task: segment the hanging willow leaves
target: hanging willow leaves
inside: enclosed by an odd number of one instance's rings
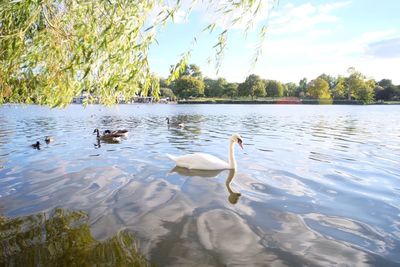
[[[159,87],[158,78],[151,72],[148,61],[149,46],[156,42],[156,34],[163,29],[167,23],[173,21],[176,13],[181,9],[181,1],[177,1],[171,6],[168,1],[156,0],[139,1],[117,0],[40,0],[8,1],[0,1],[0,102],[34,103],[52,106],[67,106],[73,98],[84,93],[88,95],[87,103],[98,102],[109,105],[114,104],[119,97],[128,99],[137,94],[146,95],[150,92],[153,96],[158,97]],[[253,16],[261,10],[260,5],[266,0],[243,0],[239,1],[224,1],[217,11],[226,17],[232,17],[230,23],[234,25],[249,14]],[[192,48],[183,54],[182,58],[175,67],[169,80],[173,80],[186,67]],[[227,29],[223,29],[216,46],[217,62],[221,61],[227,38]],[[212,32],[218,25],[214,22],[204,28]],[[214,1],[201,1],[203,5],[214,6]],[[245,23],[251,26],[251,19]],[[190,9],[196,4],[193,0]]]

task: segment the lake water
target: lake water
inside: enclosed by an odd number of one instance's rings
[[[51,109],[34,106],[5,105],[0,108],[0,215],[12,218],[52,211],[56,208],[87,213],[91,235],[98,241],[106,240],[122,230],[132,233],[137,239],[140,252],[158,266],[334,266],[400,266],[400,106],[226,105],[150,105],[120,105],[110,109],[100,106],[82,107],[74,104],[66,109]],[[166,157],[166,153],[177,155],[193,152],[206,152],[227,160],[228,153],[228,138],[233,133],[238,133],[243,137],[244,151],[237,146],[235,151],[238,167],[236,172],[192,172],[183,169],[173,170],[175,164]],[[92,131],[96,129],[129,129],[130,135],[117,144],[98,143]],[[185,128],[167,127],[165,117],[185,123]],[[55,140],[49,144],[44,143],[45,135],[52,135]],[[38,139],[42,144],[40,151],[31,147]]]

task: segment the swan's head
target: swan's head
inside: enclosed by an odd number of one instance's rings
[[[241,136],[238,134],[233,134],[230,139],[232,142],[237,143],[243,150],[243,142]]]

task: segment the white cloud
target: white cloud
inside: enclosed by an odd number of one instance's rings
[[[311,38],[318,38],[326,36],[329,36],[332,32],[332,30],[328,29],[313,29],[308,32],[308,36]]]
[[[297,6],[290,3],[271,13],[271,19],[269,23],[270,34],[280,34],[302,32],[313,30],[315,27],[327,24],[337,23],[340,19],[339,17],[329,14],[334,10],[348,6],[351,2],[337,2],[335,3],[328,3],[320,5],[314,5],[310,3],[301,4]]]
[[[341,2],[329,3],[323,4],[318,7],[319,11],[327,13],[328,12],[330,12],[336,9],[338,9],[349,6],[351,3],[351,1],[344,1],[346,2]]]
[[[174,18],[174,23],[180,24],[181,23],[186,23],[188,20],[188,15],[187,10],[179,10],[175,13]]]
[[[371,42],[367,47],[367,54],[374,57],[387,58],[393,58],[400,57],[400,37],[395,37],[393,38],[383,39],[383,40]]]
[[[389,45],[397,44],[400,39],[400,34],[398,30],[392,29],[382,31],[366,32],[357,34],[353,33],[354,37],[350,39],[340,38],[341,27],[340,18],[332,13],[341,8],[347,7],[352,3],[347,1],[317,5],[309,3],[299,5],[287,4],[280,10],[276,10],[271,14],[269,34],[263,48],[264,53],[253,72],[265,78],[280,80],[284,82],[297,82],[304,77],[313,79],[322,73],[333,75],[347,75],[347,69],[352,66],[367,75],[376,79],[391,78],[395,83],[400,83],[400,79],[396,72],[400,63],[400,59],[397,55],[398,49],[392,53],[390,57],[377,56],[377,49]],[[227,68],[221,71],[227,78],[231,77],[236,81],[244,80],[248,73],[238,72]],[[254,44],[246,46],[249,51],[254,51]]]
[[[350,57],[356,55],[362,56],[366,55],[366,51],[369,45],[377,40],[393,38],[398,35],[397,30],[387,30],[389,31],[369,32],[365,33],[348,40],[348,39],[339,41],[337,40],[316,40],[305,38],[287,38],[267,40],[264,45],[264,50],[267,55],[270,51],[275,55],[279,55],[279,58],[284,58],[293,59],[293,56],[300,57],[306,56],[310,59],[320,60],[325,59],[329,59],[341,57]],[[329,32],[331,31],[328,29],[323,31]]]
[[[400,84],[400,77],[397,70],[400,63],[397,45],[400,39],[400,31],[396,29],[387,29],[370,32],[356,32],[347,25],[343,25],[339,11],[350,6],[352,2],[348,1],[333,2],[319,5],[308,3],[298,5],[290,4],[279,6],[271,12],[271,6],[265,5],[262,17],[254,18],[256,23],[268,17],[269,30],[263,48],[263,54],[252,73],[258,74],[263,78],[279,80],[283,82],[297,82],[304,77],[312,80],[323,72],[334,76],[339,75],[347,75],[347,69],[352,66],[365,74],[378,80],[385,78],[392,79],[394,83]],[[235,44],[235,50],[229,51],[230,43],[223,63],[218,76],[224,77],[229,81],[242,82],[249,73],[250,60],[254,51],[255,43],[242,47],[243,40],[238,40]],[[208,22],[214,21],[219,13],[203,7],[195,6],[196,11],[204,12]],[[203,72],[206,76],[216,78],[215,69],[202,62],[195,62],[200,65]],[[224,20],[221,16],[216,22],[222,27],[229,25],[229,19]],[[214,9],[228,0],[212,1]],[[387,47],[396,50],[387,57]],[[384,48],[386,54],[382,54]],[[265,0],[269,5],[270,1]]]
[[[275,79],[284,82],[297,82],[305,76],[309,81],[324,73],[335,76],[340,75],[348,76],[347,69],[350,67],[354,67],[369,77],[379,80],[385,78],[392,79],[395,84],[400,84],[400,78],[398,75],[398,66],[400,66],[400,57],[393,57],[389,58],[372,56],[369,51],[371,44],[379,40],[398,40],[400,37],[400,32],[394,29],[385,31],[367,32],[350,39],[339,40],[329,39],[328,40],[315,38],[298,38],[295,36],[284,38],[266,39],[264,46],[264,54],[257,64],[255,69],[250,72],[257,74],[266,79]],[[220,75],[230,81],[243,82],[246,76],[250,74],[248,68],[249,64],[249,53],[254,50],[253,45],[247,45],[248,54],[234,57],[227,57],[221,68]],[[205,74],[214,77],[212,68],[205,68]]]
[[[332,75],[347,75],[347,69],[352,66],[367,75],[376,79],[389,78],[393,79],[395,83],[400,83],[400,77],[396,74],[397,70],[400,65],[400,58],[397,54],[390,57],[377,57],[370,54],[371,45],[379,40],[399,40],[400,36],[399,32],[395,30],[386,30],[388,31],[371,32],[367,32],[348,40],[330,40],[325,42],[317,39],[303,38],[290,38],[274,40],[266,40],[264,48],[264,55],[263,59],[256,67],[255,72],[266,78],[277,79],[283,81],[292,81],[297,82],[303,77],[313,79],[322,73],[326,73]]]

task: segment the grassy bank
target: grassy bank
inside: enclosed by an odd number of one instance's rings
[[[232,99],[222,98],[195,98],[187,100],[179,100],[177,104],[304,104],[313,105],[324,104],[347,105],[361,105],[365,104],[364,102],[355,100],[347,100],[317,99],[310,99],[288,98],[257,98],[259,99],[243,98]],[[400,101],[388,101],[384,102],[380,101],[381,102],[374,102],[369,104],[390,105],[400,105]]]

